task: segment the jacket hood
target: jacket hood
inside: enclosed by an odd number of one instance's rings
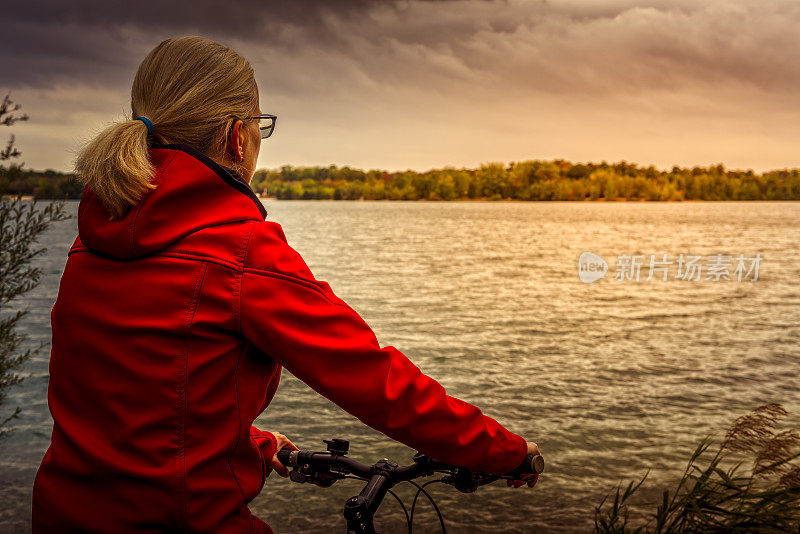
[[[95,252],[120,259],[134,259],[160,251],[185,236],[205,227],[247,220],[265,220],[267,213],[261,202],[249,185],[236,171],[218,164],[199,151],[189,146],[177,144],[165,145],[154,144],[148,152],[156,170],[151,181],[158,187],[145,193],[136,205],[130,207],[121,219],[111,221],[110,214],[101,201],[87,186],[84,190],[78,210],[79,241]]]

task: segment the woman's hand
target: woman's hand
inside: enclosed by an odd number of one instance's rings
[[[270,432],[275,436],[277,445],[275,454],[270,461],[270,467],[282,477],[289,477],[289,469],[279,461],[277,456],[277,452],[284,448],[291,450],[298,450],[298,447],[293,444],[285,435],[277,432]]]
[[[537,474],[522,474],[518,480],[507,480],[507,486],[518,488],[527,483],[528,487],[533,487],[537,482],[539,475]],[[536,443],[532,442],[527,442],[528,448],[526,454],[542,455]]]

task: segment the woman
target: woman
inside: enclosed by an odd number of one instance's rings
[[[482,414],[478,408],[450,396],[394,347],[381,347],[362,318],[313,275],[297,252],[290,248],[279,224],[265,221],[266,211],[250,187],[262,139],[272,133],[275,118],[263,119],[252,68],[246,60],[228,48],[202,37],[182,37],[161,42],[141,63],[132,86],[132,119],[109,127],[81,151],[75,166],[86,186],[78,209],[79,236],[71,247],[52,314],[52,346],[48,400],[54,423],[51,444],[36,475],[33,496],[33,532],[162,532],[166,530],[226,533],[271,532],[270,527],[250,513],[247,504],[259,493],[271,469],[287,476],[275,453],[283,447],[297,448],[282,435],[253,428],[252,423],[271,401],[283,367],[366,424],[441,461],[500,474],[519,466],[526,454],[539,449]],[[535,477],[512,483],[534,485]]]

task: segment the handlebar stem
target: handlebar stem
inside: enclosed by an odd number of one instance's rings
[[[390,487],[394,485],[390,477],[380,469],[376,469],[376,473],[372,476],[367,484],[358,495],[349,499],[345,502],[344,513],[348,526],[348,532],[352,531],[361,534],[374,534],[373,518],[376,511]]]

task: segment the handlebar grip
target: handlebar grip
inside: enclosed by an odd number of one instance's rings
[[[294,451],[285,448],[278,451],[277,454],[278,460],[283,464],[288,467],[292,466],[291,463],[291,453]]]
[[[544,458],[540,455],[528,454],[520,466],[515,469],[509,474],[513,475],[530,474],[539,474],[543,472],[545,464]]]

